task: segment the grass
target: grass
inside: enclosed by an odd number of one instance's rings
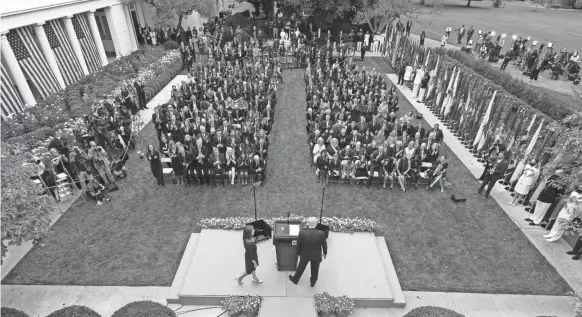
[[[331,188],[326,191],[324,213],[329,216],[359,216],[378,220],[389,247],[403,290],[428,291],[563,295],[570,291],[570,287],[519,230],[493,200],[483,202],[475,193],[479,183],[445,145],[443,152],[449,155],[451,166],[447,174],[451,177],[455,192],[463,192],[469,200],[463,204],[453,204],[449,197],[451,192],[382,190],[353,187]],[[157,187],[146,162],[134,156],[127,162],[131,175],[120,183],[121,190],[112,194],[112,201],[99,207],[89,203],[69,210],[53,227],[55,233],[34,247],[4,280],[4,284],[99,285],[147,285],[170,286],[190,233],[200,231],[197,222],[203,217],[253,216],[252,193],[248,187],[188,188],[172,185]],[[267,181],[257,192],[259,217],[283,216],[288,212],[307,215],[319,215],[321,191],[311,170],[304,126],[305,96],[302,71],[284,72],[284,83],[278,94],[278,102],[271,142]],[[142,134],[151,142],[154,138],[152,126],[148,125]],[[373,65],[385,72],[390,71],[384,63]],[[403,112],[412,107],[401,97]]]

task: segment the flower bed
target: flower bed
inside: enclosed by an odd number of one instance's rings
[[[338,232],[376,232],[379,226],[376,221],[363,218],[349,218],[327,217],[322,217],[322,224],[329,226],[331,231]],[[226,218],[205,218],[200,221],[198,225],[204,229],[222,229],[239,230],[243,229],[246,224],[255,220],[249,217],[228,217]],[[284,217],[277,217],[275,218],[264,219],[269,226],[273,227],[276,220],[288,220]],[[302,222],[306,222],[306,217],[292,214],[289,218],[291,220],[302,220]]]
[[[85,125],[81,117],[92,112],[92,105],[97,100],[109,98],[119,94],[122,84],[133,85],[134,80],[139,80],[144,83],[147,101],[151,100],[165,85],[181,71],[181,57],[179,52],[175,50],[167,51],[157,48],[147,48],[118,59],[104,67],[98,72],[86,76],[76,83],[40,102],[35,106],[27,108],[24,112],[10,116],[2,125],[2,139],[10,143],[26,146],[36,156],[40,157],[48,155],[46,147],[51,138],[56,132],[60,132],[64,137],[74,140],[73,130],[82,130]]]
[[[335,297],[326,292],[314,295],[314,298],[316,310],[319,316],[330,316],[334,313],[338,317],[344,317],[353,314],[355,308],[355,304],[354,300],[350,298],[345,295],[337,297]]]
[[[247,317],[257,316],[260,308],[261,301],[261,297],[257,296],[249,295],[244,296],[233,296],[229,297],[222,301],[222,309],[227,312],[230,316],[234,317],[239,316],[243,314]]]

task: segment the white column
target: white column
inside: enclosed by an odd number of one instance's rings
[[[106,54],[104,49],[102,40],[97,25],[94,13],[95,13],[95,10],[90,10],[92,11],[87,12],[87,17],[89,22],[89,26],[93,37],[95,41],[95,44],[101,60],[102,62],[102,66],[104,66],[108,64],[108,62]]]
[[[13,52],[7,37],[5,33],[1,33],[1,44],[0,46],[7,70],[10,74],[22,98],[24,103],[31,106],[36,104],[36,101],[29,86],[17,60]]]
[[[124,55],[124,51],[121,46],[118,35],[118,28],[119,21],[115,21],[112,7],[106,7],[105,10],[106,17],[107,21],[110,31],[116,54],[116,58],[118,58]]]
[[[140,1],[135,1],[136,11],[138,16],[139,24],[140,22],[140,27],[145,27],[147,23],[145,19],[142,6],[142,2]]]
[[[64,23],[67,34],[73,50],[80,64],[84,74],[86,75],[90,74],[84,57],[82,51],[80,43],[76,35],[72,22],[72,16],[68,16],[63,18]]]
[[[57,63],[56,59],[52,50],[44,29],[43,27],[44,23],[39,23],[34,25],[35,33],[39,42],[41,50],[60,86],[63,90],[66,86],[64,80]]]
[[[129,7],[128,7],[127,3],[124,3],[123,5],[124,15],[125,13],[125,18],[128,30],[128,34],[130,41],[131,47],[131,51],[135,51],[135,50],[139,49],[137,38],[135,34],[135,29],[133,26]]]

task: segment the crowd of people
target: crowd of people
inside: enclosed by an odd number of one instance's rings
[[[241,184],[246,185],[250,182],[263,182],[265,178],[266,160],[268,156],[269,140],[277,100],[275,92],[282,79],[282,70],[279,62],[262,43],[253,41],[238,42],[236,38],[231,42],[225,42],[222,38],[223,32],[217,29],[206,61],[190,69],[187,80],[183,82],[177,87],[172,87],[172,102],[157,107],[152,117],[159,141],[158,146],[150,145],[144,154],[150,162],[151,170],[159,185],[165,186],[164,177],[171,174],[177,185],[197,185],[206,184],[216,186],[217,180],[224,186],[227,180],[233,185],[238,175]],[[244,47],[249,55],[239,55],[232,59],[226,55],[212,54],[222,47],[234,47],[239,53]]]
[[[427,190],[438,183],[443,191],[445,186],[443,182],[449,165],[446,156],[440,154],[440,146],[444,135],[437,124],[432,128],[426,128],[421,124],[413,125],[414,116],[411,112],[403,115],[397,115],[399,99],[396,93],[396,87],[390,84],[374,69],[370,71],[356,65],[347,58],[325,57],[325,52],[320,50],[314,62],[309,64],[305,74],[307,94],[307,122],[308,142],[315,170],[321,183],[325,183],[334,179],[338,181],[344,180],[353,183],[363,179],[369,187],[378,179],[378,186],[387,187],[389,181],[391,189],[396,181],[403,192],[411,186],[417,189],[421,182],[425,183]]]

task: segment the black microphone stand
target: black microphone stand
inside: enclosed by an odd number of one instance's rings
[[[254,202],[254,210],[255,220],[258,220],[257,214],[257,210],[256,193],[256,187],[261,185],[261,182],[254,182],[256,183],[252,183],[253,192]]]

